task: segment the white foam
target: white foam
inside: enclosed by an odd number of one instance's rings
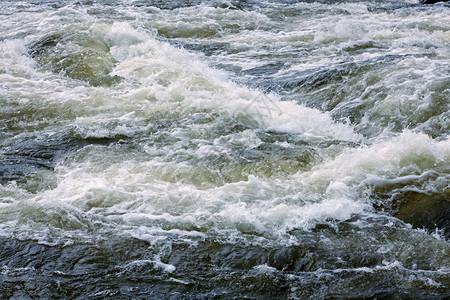
[[[78,86],[73,90],[74,81],[49,72],[42,83],[42,73],[36,72],[34,60],[27,58],[27,64],[23,64],[25,50],[23,43],[3,42],[5,58],[8,62],[7,74],[18,73],[23,74],[30,73],[33,77],[26,93],[47,95],[38,101],[49,103],[57,103],[53,108],[63,111],[71,111],[77,116],[75,124],[79,126],[81,131],[88,129],[88,133],[80,132],[84,136],[98,137],[116,134],[130,135],[137,130],[132,124],[137,121],[136,112],[149,114],[158,111],[182,111],[189,107],[199,110],[208,109],[236,117],[243,115],[265,130],[293,133],[304,139],[331,139],[355,141],[361,139],[348,124],[337,123],[326,113],[291,102],[284,102],[275,94],[266,95],[259,91],[240,86],[232,82],[225,73],[211,68],[201,60],[199,55],[195,55],[174,47],[165,42],[157,41],[152,34],[131,27],[128,23],[118,22],[110,24],[103,23],[92,25],[82,23],[78,28],[105,39],[111,46],[111,53],[118,62],[111,75],[123,76],[124,81],[112,89]],[[129,124],[112,127],[108,124],[122,123],[124,114]],[[11,64],[11,54],[15,57],[16,62]],[[105,109],[106,105],[115,108],[110,110]],[[23,91],[23,79],[20,83]],[[14,78],[8,78],[11,83]]]
[[[292,63],[293,71],[336,62],[335,53],[355,40],[379,40],[399,38],[394,48],[407,41],[410,33],[403,24],[393,26],[396,15],[380,14],[384,23],[364,22],[365,5],[343,4],[355,14],[333,26],[316,30],[322,21],[318,18],[306,23],[300,18],[278,30],[277,34],[269,30],[244,30],[258,26],[269,26],[272,21],[260,13],[209,8],[205,6],[180,9],[182,21],[167,18],[172,12],[152,8],[136,21],[101,22],[72,7],[46,15],[30,38],[33,42],[47,33],[47,26],[53,32],[60,32],[61,21],[77,22],[63,30],[82,30],[103,38],[111,48],[111,53],[117,62],[112,74],[122,78],[120,83],[111,87],[95,87],[37,69],[33,59],[24,56],[26,40],[0,41],[1,88],[8,91],[8,98],[32,101],[38,107],[48,107],[54,114],[68,117],[47,130],[53,133],[65,125],[81,138],[127,136],[135,139],[137,149],[115,146],[89,146],[69,155],[55,167],[57,186],[35,193],[11,193],[7,188],[0,191],[5,197],[0,206],[11,212],[2,224],[7,232],[19,232],[19,236],[49,242],[89,239],[106,232],[133,234],[137,238],[151,242],[163,236],[194,241],[203,239],[210,234],[231,233],[242,236],[249,234],[291,242],[289,232],[296,229],[309,230],[318,224],[336,220],[343,221],[370,208],[360,185],[366,180],[376,178],[399,178],[403,169],[413,166],[423,174],[432,169],[439,171],[449,169],[449,140],[436,141],[425,135],[406,131],[397,137],[368,141],[371,145],[339,152],[346,144],[326,152],[332,154],[310,170],[279,178],[260,178],[250,173],[240,181],[199,187],[191,178],[199,175],[189,157],[217,156],[230,154],[228,145],[233,143],[244,149],[254,149],[263,143],[257,133],[264,131],[287,133],[314,145],[316,141],[363,141],[350,124],[337,122],[328,113],[304,106],[295,101],[282,101],[279,95],[269,94],[234,83],[226,72],[211,68],[205,60],[205,56],[179,49],[155,36],[154,29],[168,26],[186,25],[186,31],[178,34],[189,40],[196,31],[211,37],[207,42],[224,42],[251,48],[255,51],[227,57],[244,70],[263,64],[248,57],[254,53],[263,55],[265,45],[284,47],[311,47],[312,53]],[[216,116],[237,120],[252,129],[226,135],[194,140],[189,136],[198,129],[213,132]],[[153,134],[166,134],[177,142],[153,146],[150,126],[156,113],[175,115],[175,120],[167,118],[167,123],[179,124],[178,128],[160,129]],[[189,123],[192,113],[209,114],[213,122],[206,125]],[[57,224],[35,215],[34,210],[58,216],[68,223]],[[237,34],[221,34],[219,29],[224,23],[240,25]],[[390,102],[397,99],[394,94],[377,110],[384,113],[391,109]],[[150,263],[170,273],[174,268],[155,259]],[[432,38],[448,43],[444,32],[436,32]],[[156,23],[151,23],[152,14],[160,14]],[[349,26],[355,20],[363,29]],[[20,215],[20,221],[13,221],[14,212]],[[93,234],[89,228],[102,228]],[[429,68],[419,75],[430,75]],[[14,87],[25,87],[19,94]],[[137,22],[151,22],[146,26]],[[421,64],[429,64],[424,58]]]
[[[242,112],[251,116],[263,129],[274,131],[298,134],[304,139],[332,139],[348,141],[359,141],[362,137],[355,133],[349,125],[335,122],[327,113],[323,113],[317,110],[300,105],[294,102],[281,101],[274,95],[257,94],[260,92],[254,92],[254,99],[244,99],[236,101],[230,101],[220,107],[237,114]]]
[[[391,178],[398,178],[405,168],[415,167],[421,172],[425,172],[430,169],[440,169],[444,170],[450,166],[449,155],[450,157],[450,142],[448,139],[440,141],[436,141],[424,134],[406,131],[396,137],[394,137],[382,142],[378,142],[370,146],[365,146],[354,149],[348,149],[333,159],[316,166],[309,172],[297,175],[301,180],[316,187],[323,192],[335,190],[336,185],[341,191],[345,186],[353,187],[357,186],[360,182],[372,176],[385,176]]]
[[[163,263],[158,256],[155,256],[154,260],[136,260],[129,263],[123,267],[126,270],[132,270],[146,268],[151,268],[158,269],[165,272],[170,273],[174,272],[177,269],[174,265]]]
[[[337,123],[326,113],[291,102],[283,102],[274,94],[266,95],[259,91],[236,85],[226,78],[225,74],[210,68],[187,52],[173,47],[168,44],[151,39],[143,43],[126,48],[115,47],[112,51],[115,56],[123,60],[115,69],[113,74],[124,77],[130,80],[137,80],[146,87],[147,98],[154,99],[158,102],[178,102],[183,106],[191,106],[197,109],[209,109],[221,112],[225,112],[233,116],[240,115],[246,115],[264,129],[269,130],[299,134],[303,138],[308,139],[313,138],[347,140],[355,141],[361,139],[348,124]]]
[[[278,272],[278,270],[277,269],[266,264],[261,264],[263,265],[258,265],[252,268],[259,274],[262,275],[268,275],[270,276]]]

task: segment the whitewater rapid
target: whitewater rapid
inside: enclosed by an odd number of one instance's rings
[[[23,298],[38,291],[39,297],[148,297],[153,289],[155,296],[180,298],[247,297],[277,297],[291,299],[315,297],[383,297],[442,298],[448,292],[449,262],[448,226],[450,170],[449,113],[449,5],[444,3],[424,7],[413,1],[288,1],[280,2],[188,1],[159,3],[149,1],[84,2],[1,2],[0,7],[0,224],[1,296]],[[59,282],[55,291],[41,288]]]

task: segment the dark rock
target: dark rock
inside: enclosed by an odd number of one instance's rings
[[[409,192],[404,195],[405,199],[399,207],[394,216],[412,225],[417,228],[424,228],[430,230],[441,230],[444,236],[450,239],[450,200],[450,190],[443,194],[435,194],[429,195],[416,192]]]

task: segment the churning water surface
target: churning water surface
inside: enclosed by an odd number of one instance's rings
[[[415,0],[351,0],[159,1],[153,0],[93,1],[41,1],[0,1],[0,299],[22,299],[339,299],[370,298],[393,299],[442,299],[450,294],[450,140],[450,4],[421,5]]]

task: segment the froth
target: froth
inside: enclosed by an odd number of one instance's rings
[[[378,142],[372,145],[354,149],[349,149],[335,158],[320,165],[315,166],[311,172],[297,175],[305,182],[319,188],[323,192],[335,190],[336,183],[341,190],[344,185],[350,187],[356,187],[365,179],[374,175],[389,178],[395,178],[406,172],[417,172],[422,173],[432,169],[444,171],[449,168],[450,143],[448,139],[440,141],[436,141],[424,134],[406,131],[396,137],[394,137],[382,142]]]
[[[178,102],[184,107],[189,106],[199,109],[209,109],[234,115],[246,115],[264,129],[300,134],[304,138],[319,138],[358,141],[361,137],[354,133],[350,125],[334,122],[329,115],[314,109],[305,107],[294,102],[283,102],[274,94],[265,94],[259,91],[240,86],[230,81],[224,73],[210,68],[193,55],[183,50],[175,48],[169,44],[152,39],[146,42],[133,46],[122,53],[122,48],[116,48],[112,50],[116,57],[122,57],[122,61],[115,69],[113,74],[121,76],[130,80],[138,80],[141,84],[146,86],[147,99],[153,99],[157,102]]]
[[[82,139],[124,137],[124,147],[116,139],[112,145],[90,145],[66,155],[54,168],[58,181],[52,188],[23,197],[29,200],[24,204],[9,195],[1,205],[22,216],[19,221],[37,230],[47,227],[57,228],[58,233],[70,240],[76,233],[90,235],[92,228],[100,228],[97,233],[111,230],[118,235],[133,232],[141,239],[173,234],[188,239],[194,239],[209,233],[232,232],[242,236],[246,233],[290,240],[289,231],[296,229],[309,230],[318,224],[336,220],[342,221],[370,209],[362,183],[370,176],[394,178],[404,174],[409,166],[423,173],[433,168],[442,173],[448,168],[449,140],[435,141],[425,135],[407,131],[393,138],[368,141],[371,145],[332,154],[312,169],[279,178],[265,178],[242,172],[237,180],[205,184],[201,176],[206,176],[198,162],[210,155],[216,158],[233,155],[226,146],[236,144],[238,149],[254,149],[264,143],[257,133],[284,133],[288,136],[319,148],[317,141],[335,143],[342,141],[360,142],[364,139],[353,130],[352,124],[336,122],[330,114],[299,104],[303,99],[284,101],[275,93],[269,94],[237,84],[230,79],[230,74],[210,67],[201,55],[177,48],[148,31],[125,22],[92,24],[89,19],[81,18],[84,24],[65,28],[71,30],[81,29],[103,39],[116,63],[109,74],[120,77],[120,82],[109,87],[92,87],[73,80],[62,80],[60,74],[49,75],[42,72],[41,79],[60,87],[50,97],[60,113],[71,111],[61,123],[70,125]],[[338,40],[347,47],[358,34],[345,20],[336,26],[314,36],[311,32],[294,33],[280,34],[283,43],[326,45],[322,54],[340,47]],[[0,44],[7,49],[0,57],[16,68],[17,73],[28,73],[34,62],[28,58],[28,69],[21,69],[20,60],[24,52],[24,45],[5,40]],[[212,131],[226,118],[232,125],[243,124],[243,131],[191,138],[197,129]],[[238,35],[222,38],[213,27],[211,35],[225,42],[239,42],[248,37],[250,31],[241,30]],[[218,22],[225,11],[200,7],[201,11]],[[187,28],[185,33],[178,32],[183,38],[192,38],[198,30],[208,36],[209,28]],[[194,124],[193,114],[205,114],[208,120]],[[228,16],[238,17],[246,11],[227,12]],[[329,55],[318,55],[322,63],[330,62]],[[207,176],[222,176],[218,167]],[[250,49],[259,42],[257,37],[249,40]],[[33,94],[42,94],[39,85],[32,87]],[[0,76],[10,79],[13,67]],[[152,134],[159,135],[160,145],[154,142]],[[44,211],[49,211],[50,219],[41,218]],[[259,65],[253,61],[241,69]],[[351,143],[342,143],[337,152]],[[230,161],[216,159],[212,164]],[[43,98],[40,104],[44,106],[49,100]],[[60,14],[73,15],[71,10]],[[265,35],[273,38],[273,31]],[[32,75],[38,78],[39,70]]]

